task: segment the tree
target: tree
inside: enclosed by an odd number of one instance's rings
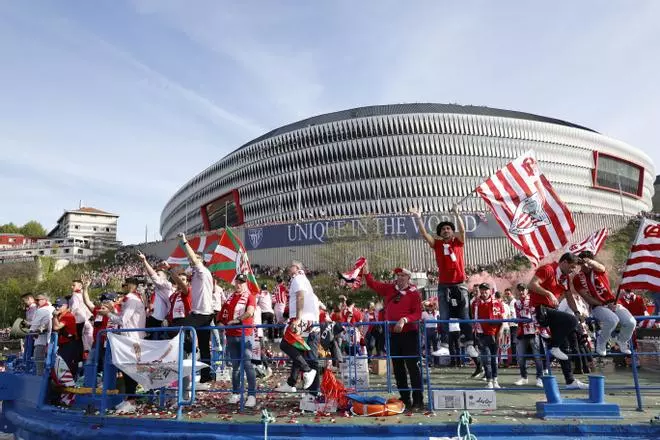
[[[9,224],[0,225],[0,233],[13,233],[15,234],[20,233],[20,228],[13,223],[7,223]]]
[[[23,225],[20,229],[20,233],[26,236],[31,237],[45,237],[47,234],[47,232],[43,226],[38,222],[34,220],[31,220]]]

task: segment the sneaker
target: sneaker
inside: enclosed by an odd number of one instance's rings
[[[568,360],[568,356],[559,349],[559,347],[552,347],[550,351],[550,352],[556,359],[561,360]]]
[[[576,379],[570,384],[567,384],[566,387],[567,390],[578,390],[576,389],[583,390],[587,390],[589,389],[589,385],[583,383]]]
[[[256,397],[251,395],[247,397],[247,398],[244,405],[247,408],[252,408],[256,406]]]
[[[629,347],[629,342],[627,341],[622,341],[617,339],[617,344],[619,347],[621,353],[625,355],[631,355],[632,352]]]
[[[476,379],[483,377],[484,372],[482,367],[481,369],[478,368],[472,373],[471,378],[478,378]]]
[[[490,389],[494,389],[494,384],[492,380],[488,380],[485,388]]]
[[[123,401],[115,407],[117,415],[118,414],[127,414],[136,412],[136,407],[135,405],[132,401],[126,400],[124,401]]]
[[[514,385],[519,386],[527,385],[528,383],[528,378],[525,378],[521,377],[516,381],[515,380]]]
[[[308,389],[312,384],[317,374],[317,370],[313,369],[308,372],[303,373],[303,387],[304,389]]]
[[[549,371],[548,369],[544,369],[543,371],[543,375],[545,376],[549,375]]]
[[[483,370],[477,374],[474,378],[482,380],[486,380],[485,376],[485,372]]]
[[[198,383],[195,387],[196,391],[207,391],[211,389],[211,385],[210,382],[206,382],[202,383]]]
[[[238,404],[240,401],[240,395],[238,394],[233,394],[229,397],[228,402],[230,404]]]
[[[501,389],[501,386],[499,384],[497,379],[494,379],[493,382],[493,387],[496,389]]]
[[[475,358],[479,357],[479,354],[475,348],[473,344],[470,344],[466,346],[466,354],[471,358]]]
[[[543,388],[544,388],[543,382],[541,378],[537,378],[536,381],[536,387]]]
[[[275,392],[288,393],[294,393],[296,392],[296,388],[291,386],[286,383],[279,385],[278,387],[274,389]]]
[[[438,357],[445,356],[449,356],[450,354],[448,347],[441,345],[438,350],[435,351],[430,354],[433,356]]]

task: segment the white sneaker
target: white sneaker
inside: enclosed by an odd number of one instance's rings
[[[514,385],[519,386],[527,385],[528,383],[528,378],[524,378],[520,377],[517,381],[514,382]]]
[[[567,384],[566,387],[567,390],[574,390],[578,389],[583,390],[587,390],[589,389],[589,385],[583,383],[576,379],[570,384]]]
[[[488,380],[488,381],[485,388],[489,389],[493,389],[494,388],[494,384],[492,380]]]
[[[627,341],[622,341],[617,339],[617,344],[619,347],[621,353],[625,355],[631,355],[632,352],[629,347],[629,342]]]
[[[233,394],[229,397],[228,402],[230,404],[238,404],[240,401],[240,395],[238,394]]]
[[[296,392],[296,388],[289,385],[287,384],[289,383],[285,383],[278,386],[278,387],[274,389],[275,392],[290,393],[294,393]]]
[[[317,374],[317,370],[313,369],[308,372],[303,373],[303,387],[304,389],[308,389],[312,384]]]
[[[493,382],[493,388],[497,389],[501,389],[501,386],[499,384],[497,379],[494,379]]]
[[[445,356],[449,356],[450,354],[449,348],[442,345],[441,345],[438,350],[435,351],[430,354],[433,356],[438,357]]]
[[[544,388],[543,382],[541,378],[537,378],[536,381],[536,387],[543,388]]]
[[[196,391],[207,391],[211,389],[211,385],[210,382],[207,382],[203,383],[197,383],[195,387]]]
[[[550,352],[556,359],[561,360],[568,360],[568,356],[559,349],[559,347],[552,347],[550,351]]]
[[[484,380],[485,380],[485,372],[483,371],[480,373],[476,376],[475,375],[475,379]]]
[[[549,375],[549,371],[548,369],[544,369],[543,371],[543,375],[545,376]]]
[[[136,412],[136,406],[130,401],[129,400],[125,400],[120,403],[115,407],[117,415],[118,414],[127,414]]]
[[[479,357],[479,354],[475,348],[473,344],[470,344],[466,346],[466,353],[470,358],[474,358]]]
[[[244,406],[247,408],[252,408],[256,406],[256,397],[254,396],[248,396],[245,402]]]

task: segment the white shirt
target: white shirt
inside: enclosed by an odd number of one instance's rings
[[[84,302],[83,293],[73,292],[70,300],[69,305],[71,312],[74,316],[77,324],[85,323],[92,315],[87,307]]]
[[[121,314],[109,314],[109,320],[121,328],[126,329],[145,328],[146,322],[146,313],[144,305],[139,295],[135,293],[129,293],[126,297],[121,306]],[[133,339],[141,339],[145,337],[145,332],[126,332],[125,335]]]
[[[152,277],[151,276],[154,286],[154,291],[155,299],[154,297],[152,317],[160,321],[164,320],[169,313],[170,305],[169,299],[174,291],[172,284],[165,278],[157,275]]]
[[[297,274],[292,280],[289,289],[289,315],[292,319],[295,317],[303,321],[319,322],[319,307],[320,301],[314,292],[310,282],[304,274]],[[297,304],[296,306],[297,294],[300,290],[303,292],[303,301],[304,299],[303,309],[301,312],[297,311]]]
[[[212,308],[214,312],[218,312],[222,310],[222,305],[224,301],[224,290],[218,285],[217,284],[214,288],[212,298]]]
[[[511,319],[511,308],[509,305],[506,301],[502,301],[503,309],[503,314],[502,319]],[[502,324],[502,328],[506,330],[510,329],[509,328],[509,324],[511,323],[506,322]]]
[[[274,313],[272,302],[272,298],[270,292],[266,290],[259,291],[257,298],[257,303],[262,313]]]
[[[192,299],[192,304],[191,313],[196,314],[209,315],[213,314],[213,280],[212,275],[208,269],[200,262],[192,268],[191,291]]]
[[[25,319],[29,325],[33,321],[37,310],[38,310],[38,306],[36,303],[32,303],[26,310],[26,317]]]
[[[30,326],[30,332],[33,333],[44,331],[36,338],[34,344],[37,345],[48,345],[50,339],[52,328],[52,316],[54,309],[50,304],[47,306],[36,309]]]
[[[512,298],[512,300],[508,302],[504,302],[509,306],[510,312],[510,319],[517,319],[516,309],[515,308],[515,304],[517,301],[516,299]],[[511,326],[516,326],[519,324],[517,323],[510,323]]]

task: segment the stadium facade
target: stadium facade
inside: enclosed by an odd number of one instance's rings
[[[654,190],[655,169],[649,157],[638,149],[585,127],[559,120],[520,112],[483,107],[426,103],[362,107],[313,117],[275,129],[235,150],[190,180],[168,201],[161,214],[161,234],[164,239],[172,238],[180,231],[199,233],[229,225],[240,231],[253,262],[280,266],[293,256],[315,266],[317,250],[337,228],[353,230],[358,236],[363,227],[360,218],[373,215],[385,235],[402,238],[396,241],[409,256],[408,262],[397,262],[420,268],[433,266],[432,256],[418,235],[413,222],[405,213],[412,207],[421,207],[431,228],[445,216],[456,201],[468,196],[461,206],[468,230],[467,259],[474,264],[482,264],[517,254],[488,214],[484,202],[471,192],[485,179],[518,155],[533,148],[542,170],[575,217],[577,228],[575,239],[580,239],[598,227],[616,228],[624,224],[626,217],[651,209]]]

